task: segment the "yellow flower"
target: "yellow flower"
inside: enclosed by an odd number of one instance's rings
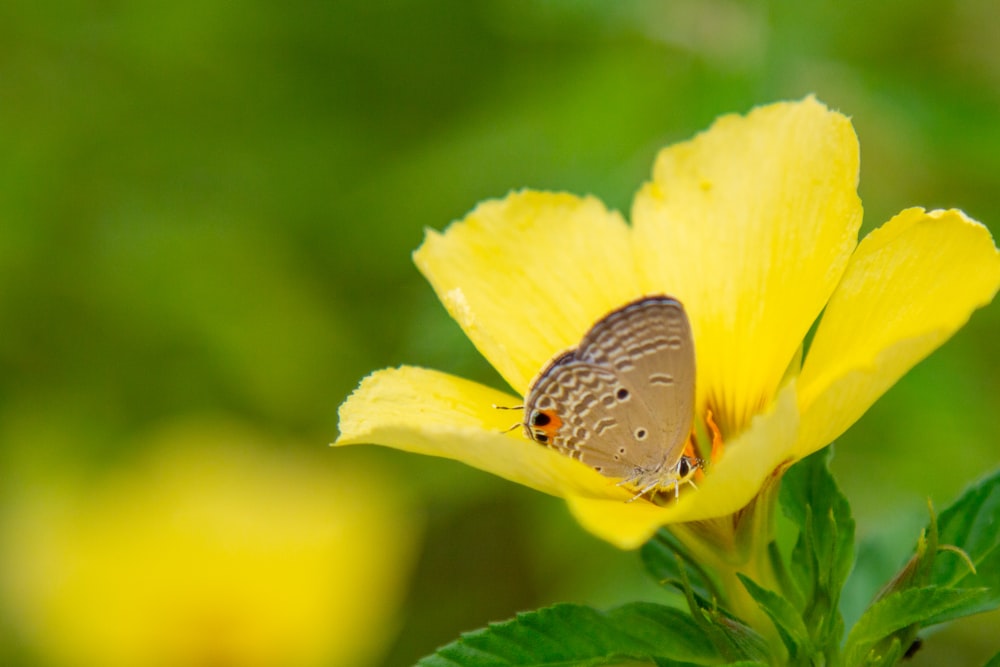
[[[138,465],[126,466],[99,482],[82,483],[78,489],[36,489],[17,494],[0,517],[0,539],[6,546],[0,556],[0,608],[26,645],[39,653],[45,664],[64,666],[144,667],[161,665],[255,667],[355,666],[375,663],[392,639],[406,576],[414,554],[416,530],[403,502],[384,482],[358,469],[324,470],[320,462],[283,452],[232,426],[172,428],[149,443],[153,453]]]
[[[467,335],[521,397],[535,375],[555,355],[578,344],[583,334],[605,314],[642,295],[667,294],[683,302],[691,323],[697,362],[696,415],[703,421],[710,409],[721,431],[725,452],[677,502],[625,501],[632,494],[586,466],[526,438],[519,428],[505,435],[511,416],[491,406],[521,404],[515,396],[435,371],[409,367],[379,371],[368,377],[340,408],[340,444],[376,443],[414,452],[452,458],[565,499],[580,522],[596,534],[626,549],[642,544],[659,526],[728,516],[750,504],[774,471],[827,445],[847,429],[892,384],[963,325],[975,309],[989,302],[1000,284],[1000,256],[987,229],[958,211],[905,210],[857,243],[863,208],[856,192],[859,164],[858,143],[849,119],[809,98],[757,108],[746,116],[724,116],[696,138],[664,149],[656,159],[652,179],[639,190],[632,207],[632,226],[592,197],[524,191],[482,204],[442,234],[431,231],[415,256],[416,263]],[[803,339],[822,311],[822,318],[803,361]]]

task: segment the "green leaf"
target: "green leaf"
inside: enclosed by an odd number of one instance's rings
[[[879,650],[870,652],[866,658],[865,667],[892,667],[901,661],[904,657],[906,653],[906,648],[900,638],[893,636],[882,645]]]
[[[790,562],[788,571],[795,588],[788,598],[798,600],[804,610],[818,594],[819,585],[817,571],[818,567],[814,549],[812,510],[810,506],[805,506],[802,522],[799,526],[799,535],[791,552]]]
[[[458,640],[441,648],[418,663],[420,667],[503,667],[519,666],[548,667],[576,665],[587,666],[618,664],[631,660],[648,662],[660,659],[664,665],[717,661],[719,657],[711,642],[691,616],[681,610],[650,603],[633,603],[606,612],[580,605],[562,604],[532,612],[518,614],[514,619],[465,634]]]
[[[991,592],[983,601],[983,606],[976,611],[986,611],[1000,606],[1000,504],[1000,470],[968,489],[955,503],[941,513],[938,519],[939,544],[943,547],[952,546],[963,551],[975,568],[975,573],[970,569],[969,564],[960,554],[941,550],[935,560],[932,579],[936,584],[949,587],[985,587]]]
[[[654,658],[653,663],[658,667],[703,667],[702,665],[695,663],[680,662],[667,659]],[[757,661],[742,660],[737,662],[729,662],[721,663],[721,667],[771,667],[769,663]]]
[[[808,522],[811,528],[812,551],[817,560],[819,583],[827,590],[840,592],[853,564],[854,526],[848,501],[840,491],[828,467],[830,447],[804,459],[790,469],[783,478],[780,499],[783,511],[802,528]]]
[[[785,597],[792,600],[803,600],[802,617],[815,646],[824,648],[830,657],[842,639],[844,627],[839,605],[841,591],[853,564],[855,526],[847,500],[840,491],[828,468],[829,448],[809,456],[790,468],[783,478],[779,499],[785,515],[799,527],[800,533],[791,555],[790,574],[798,590],[788,592]]]
[[[680,579],[679,584],[685,596],[693,619],[714,645],[719,655],[729,663],[746,659],[753,660],[759,659],[766,660],[769,654],[767,641],[752,628],[718,606],[717,598],[709,600],[699,594],[692,588],[686,569],[678,567]],[[676,555],[674,559],[680,562],[680,555]]]
[[[987,663],[985,663],[983,667],[1000,667],[1000,653],[995,654]]]
[[[890,664],[891,640],[895,640],[903,650],[910,645],[920,628],[992,609],[1000,605],[1000,540],[995,527],[1000,519],[1000,474],[996,473],[966,491],[961,498],[938,517],[934,517],[920,538],[914,554],[906,564],[878,594],[875,601],[859,620],[848,640],[848,658],[858,659],[860,652],[867,651],[866,664]]]
[[[681,661],[665,658],[654,657],[650,661],[657,667],[702,667],[701,663],[694,663],[685,661]],[[619,667],[627,667],[630,665],[639,665],[646,666],[651,663],[648,661],[644,660],[639,662],[617,662],[609,663]]]
[[[920,627],[931,625],[967,615],[965,609],[977,607],[987,592],[981,589],[953,589],[929,586],[896,591],[877,601],[865,612],[851,631],[845,646],[845,664],[850,665],[886,664],[887,654],[896,651],[892,647],[895,640],[903,650],[911,643]]]
[[[914,553],[904,565],[879,591],[875,596],[874,603],[894,593],[911,588],[923,588],[931,583],[930,578],[935,559],[938,553],[938,530],[937,521],[932,509],[932,518],[929,527],[920,534]]]
[[[898,578],[899,563],[904,562],[913,555],[912,538],[921,533],[925,517],[914,511],[894,515],[894,521],[889,525],[880,526],[877,532],[866,535],[856,546],[856,562],[842,592],[840,607],[848,627],[853,626],[873,599],[872,592],[885,588],[886,582]],[[930,579],[920,582],[920,586],[931,584]]]
[[[788,651],[792,661],[797,661],[814,653],[813,645],[800,613],[790,602],[778,594],[762,587],[752,580],[742,574],[738,574],[739,579],[748,592],[774,623]]]
[[[766,660],[770,653],[767,641],[753,629],[722,609],[718,608],[703,607],[695,610],[696,618],[702,629],[714,644],[719,654],[730,663],[746,659],[753,660]]]

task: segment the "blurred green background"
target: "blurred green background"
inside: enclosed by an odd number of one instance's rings
[[[406,665],[466,630],[562,599],[607,606],[637,598],[665,600],[644,578],[636,555],[617,551],[580,531],[559,502],[456,464],[374,448],[324,449],[336,436],[336,408],[362,376],[374,369],[405,363],[429,366],[500,386],[500,381],[452,322],[409,260],[426,227],[441,228],[485,199],[523,186],[594,194],[625,214],[659,147],[707,127],[716,115],[810,93],[852,116],[862,145],[861,193],[867,231],[907,206],[957,207],[1000,232],[1000,5],[992,0],[840,2],[702,0],[534,1],[398,0],[285,3],[175,0],[171,2],[13,2],[0,6],[0,503],[13,509],[22,489],[69,475],[86,479],[130,461],[149,432],[180,419],[231,419],[275,442],[282,455],[307,458],[323,471],[359,465],[382,479],[355,502],[375,502],[382,484],[411,498],[415,509],[401,520],[422,526],[423,539],[399,613],[380,641],[385,665]],[[855,509],[860,535],[883,544],[876,560],[892,570],[925,520],[927,495],[940,507],[1000,461],[1000,305],[995,303],[895,387],[837,444],[835,470]],[[926,643],[915,664],[967,664],[1000,648],[991,620],[961,622]],[[42,664],[37,653],[10,618],[0,619],[0,663]]]

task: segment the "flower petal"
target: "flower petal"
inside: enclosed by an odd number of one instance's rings
[[[902,212],[862,240],[825,312],[809,350],[799,381],[803,427],[798,451],[801,457],[825,445],[844,432],[873,402],[912,367],[939,346],[967,321],[974,310],[990,302],[1000,285],[1000,256],[987,228],[956,210],[927,212],[916,207]]]
[[[414,253],[414,260],[449,311],[484,356],[519,393],[525,394],[533,377],[554,355],[577,344],[590,325],[612,310],[640,295],[628,227],[618,213],[609,212],[599,200],[564,194],[523,191],[480,204],[465,219],[450,226],[443,234],[429,230],[422,246]]]
[[[567,498],[571,510],[581,524],[596,535],[624,549],[636,548],[650,538],[661,525],[713,518],[729,515],[746,506],[761,489],[767,477],[782,464],[792,459],[798,432],[798,417],[795,384],[792,380],[779,394],[768,412],[754,417],[749,428],[727,446],[723,460],[713,467],[695,491],[683,494],[677,502],[659,506],[646,502],[626,503],[613,499],[573,496]]]
[[[695,139],[663,149],[657,159],[652,180],[639,191],[633,209],[636,250],[646,290],[665,292],[683,301],[691,318],[698,364],[699,406],[710,405],[724,434],[730,438],[771,401],[795,352],[837,283],[855,244],[863,210],[856,193],[859,161],[857,140],[849,120],[810,97],[800,102],[780,103],[756,109],[747,116],[725,116]]]
[[[381,370],[368,376],[339,409],[341,435],[335,445],[378,444],[410,452],[453,459],[543,492],[558,496],[573,494],[617,499],[619,504],[629,495],[586,465],[527,439],[519,428],[510,431],[511,424],[520,421],[520,412],[502,411],[492,406],[519,406],[520,400],[500,391],[440,372],[414,367]]]
[[[629,504],[630,493],[581,463],[512,433],[502,433],[510,424],[509,416],[491,406],[510,404],[511,396],[478,384],[435,371],[411,367],[378,371],[367,378],[340,408],[340,445],[374,443],[411,452],[450,458],[550,494],[564,497],[582,525],[598,536],[622,548],[631,549],[643,544],[661,525],[724,516],[744,507],[757,494],[768,474],[791,457],[798,426],[794,381],[784,388],[768,413],[755,417],[750,427],[727,448],[725,458],[717,464],[693,492],[686,493],[675,503],[660,506],[641,500]]]

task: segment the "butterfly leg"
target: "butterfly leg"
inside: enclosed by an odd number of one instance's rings
[[[659,480],[655,480],[644,487],[640,490],[628,500],[627,499],[626,503],[631,503],[640,498],[646,494],[652,491],[653,493],[659,487],[661,483]]]

